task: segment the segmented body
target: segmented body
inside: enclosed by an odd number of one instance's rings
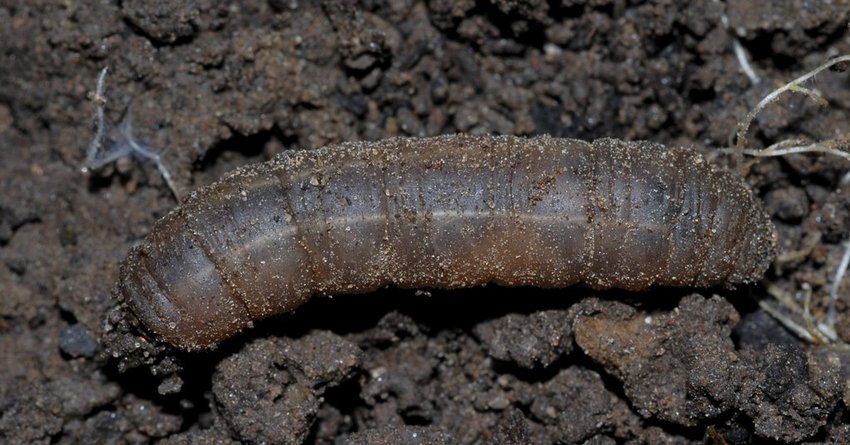
[[[651,285],[700,287],[758,281],[774,256],[775,229],[742,178],[713,168],[694,153],[650,143],[602,139],[591,143],[570,139],[473,136],[443,136],[342,144],[321,149],[285,152],[269,162],[241,168],[211,186],[197,192],[157,224],[145,242],[132,251],[122,267],[119,289],[125,301],[150,332],[183,349],[206,348],[241,331],[255,320],[294,309],[314,295],[366,293],[387,285],[409,288],[457,288],[493,283],[504,286],[567,287],[581,282],[593,288],[643,289]]]

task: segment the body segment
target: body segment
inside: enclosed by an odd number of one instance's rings
[[[272,161],[240,169],[194,195],[157,224],[143,244],[133,250],[123,265],[119,287],[125,301],[147,329],[171,344],[186,349],[206,348],[244,329],[256,320],[294,309],[314,295],[364,293],[389,285],[410,288],[459,288],[491,283],[507,286],[565,287],[582,282],[591,287],[637,290],[653,285],[701,287],[758,280],[774,256],[775,242],[772,224],[742,180],[727,172],[715,170],[691,152],[648,143],[602,139],[591,143],[570,139],[473,136],[444,136],[343,144],[312,150],[284,152]]]

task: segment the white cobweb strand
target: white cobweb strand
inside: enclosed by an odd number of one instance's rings
[[[105,112],[106,98],[104,93],[105,89],[105,78],[108,72],[108,67],[104,67],[99,74],[93,99],[96,105],[95,116],[96,131],[94,136],[88,147],[86,158],[81,169],[83,173],[87,173],[91,170],[98,167],[96,165],[98,156],[101,151],[103,140],[105,133]]]
[[[106,99],[105,92],[105,78],[108,72],[108,67],[102,69],[98,77],[93,99],[96,105],[95,112],[95,119],[96,129],[95,134],[87,149],[86,158],[81,168],[82,172],[86,174],[124,156],[130,155],[153,161],[165,182],[177,200],[181,202],[181,196],[171,175],[162,158],[163,151],[157,152],[142,144],[138,143],[132,133],[132,120],[129,110],[120,126],[120,141],[115,141],[107,147],[103,146],[107,132],[105,118]]]
[[[153,161],[156,165],[163,179],[171,190],[175,197],[180,201],[180,196],[177,192],[177,188],[170,174],[163,161],[162,155],[165,151],[156,152],[147,147],[140,144],[136,141],[132,134],[131,118],[129,113],[121,127],[121,132],[126,142],[130,147],[133,153]]]

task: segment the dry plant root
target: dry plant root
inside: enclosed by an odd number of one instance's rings
[[[747,133],[753,121],[764,108],[775,101],[786,92],[803,94],[822,106],[827,106],[828,102],[820,93],[803,85],[819,73],[828,69],[840,72],[845,71],[850,63],[850,54],[831,58],[814,69],[783,85],[765,96],[738,124],[737,141],[734,150],[735,163],[744,170],[743,156],[768,157],[802,153],[823,153],[842,157],[850,161],[850,132],[835,138],[811,143],[803,140],[795,139],[784,140],[762,149],[747,149]],[[785,314],[770,302],[763,300],[758,303],[764,310],[805,341],[816,344],[829,344],[850,347],[839,338],[835,330],[836,320],[836,307],[839,285],[850,263],[850,240],[844,246],[845,251],[842,260],[833,277],[829,292],[830,299],[826,319],[821,321],[816,320],[810,311],[811,288],[806,286],[801,290],[804,294],[804,303],[802,308],[791,295],[775,286],[769,286],[768,291],[781,306],[790,311],[791,315]],[[780,255],[779,259],[790,256],[799,256],[803,251]]]

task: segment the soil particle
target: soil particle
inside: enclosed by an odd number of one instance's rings
[[[589,370],[577,368],[569,368],[560,372],[552,379],[541,385],[530,408],[531,412],[537,420],[544,424],[554,440],[560,443],[579,443],[595,435],[602,434],[618,437],[627,437],[630,429],[629,425],[638,423],[638,417],[631,412],[626,403],[606,389],[599,374]]]
[[[797,220],[809,214],[809,203],[807,195],[803,189],[797,188],[785,188],[770,191],[766,194],[764,198],[766,210],[771,214],[782,220],[787,221]]]
[[[641,313],[623,303],[596,301],[583,302],[575,321],[575,336],[577,345],[594,360],[602,364],[606,371],[623,381],[625,393],[642,416],[659,418],[686,426],[693,426],[707,418],[715,417],[730,408],[742,396],[752,391],[748,386],[748,370],[740,361],[730,337],[731,329],[740,317],[729,303],[718,297],[706,298],[695,294],[683,298],[675,312],[656,315]]]
[[[804,348],[804,343],[797,337],[784,328],[778,321],[763,310],[758,310],[744,316],[739,324],[736,326],[734,331],[739,347],[756,351],[765,349],[768,345],[773,345],[800,350]]]
[[[4,391],[2,416],[0,416],[0,430],[5,431],[6,437],[12,443],[50,443],[53,436],[62,432],[71,436],[78,435],[80,429],[85,429],[84,424],[92,422],[92,417],[85,417],[97,409],[104,408],[117,399],[121,392],[119,386],[112,382],[107,382],[102,375],[98,375],[93,379],[77,376],[70,376],[49,381],[39,388],[9,388]],[[30,419],[25,423],[20,423],[21,418]]]
[[[624,383],[624,390],[642,416],[652,415],[687,426],[712,418],[735,406],[754,418],[756,435],[792,442],[811,437],[827,421],[843,391],[846,377],[842,377],[840,357],[832,351],[802,346],[785,332],[775,337],[760,333],[758,338],[747,337],[746,347],[740,352],[736,352],[730,337],[730,329],[737,320],[738,314],[726,301],[714,296],[709,300],[694,294],[683,299],[675,313],[661,317],[647,316],[619,303],[593,304],[579,310],[575,328],[577,345]],[[745,336],[753,328],[744,328],[738,332]],[[662,398],[655,398],[652,394],[663,394]],[[745,324],[751,326],[757,322],[753,320]]]
[[[67,354],[72,357],[93,357],[97,349],[98,344],[89,331],[83,325],[75,324],[63,330],[60,334],[59,343],[59,347],[63,353]]]
[[[495,431],[489,443],[495,444],[514,445],[519,445],[531,443],[529,425],[521,411],[517,409],[512,409],[503,413],[499,418],[496,424]]]
[[[773,42],[769,49],[775,54],[780,55],[797,52],[802,48],[813,50],[818,47],[820,38],[824,37],[843,29],[846,25],[846,4],[816,4],[803,1],[791,1],[787,2],[771,2],[755,7],[744,2],[731,2],[726,5],[730,28],[736,32],[740,37],[751,38],[760,31],[772,31]],[[823,37],[813,37],[808,31],[818,29]],[[792,16],[796,17],[794,21],[787,20]]]
[[[162,445],[236,445],[240,443],[232,438],[229,432],[216,429],[200,429],[180,433],[172,435],[158,443]]]
[[[814,434],[821,426],[825,425],[843,391],[844,385],[838,356],[830,351],[822,349],[803,352],[792,348],[769,345],[753,368],[762,379],[750,402],[742,407],[754,418],[756,433],[762,436],[789,442],[800,441]]]
[[[182,423],[181,417],[177,415],[164,413],[161,408],[147,401],[141,401],[133,396],[129,396],[116,405],[115,410],[106,410],[97,412],[82,420],[69,422],[63,431],[69,443],[94,443],[149,442],[175,433],[179,430]]]
[[[333,443],[336,445],[448,445],[456,443],[456,439],[449,434],[441,431],[427,428],[407,426],[408,427],[387,427],[374,429],[341,437]]]
[[[826,239],[831,242],[836,242],[847,238],[846,227],[850,226],[850,187],[844,185],[829,196],[817,216],[818,228]]]
[[[513,362],[524,368],[532,368],[536,366],[548,366],[561,356],[570,354],[573,347],[571,324],[566,322],[568,315],[566,311],[553,310],[534,313],[528,316],[520,314],[512,314],[479,324],[476,328],[475,333],[487,349],[489,354],[496,359]]]
[[[358,347],[337,336],[326,332],[316,332],[298,340],[280,339],[263,339],[250,343],[239,352],[222,361],[213,375],[213,393],[225,419],[240,439],[252,442],[275,444],[301,444],[309,431],[319,407],[319,396],[324,388],[338,383],[359,366],[362,355]]]
[[[183,2],[170,0],[158,0],[151,2],[130,2],[121,4],[121,14],[124,19],[144,33],[148,37],[158,44],[170,44],[180,40],[185,40],[195,36],[201,24],[199,19],[202,14],[198,3],[187,4]],[[209,9],[209,3],[202,2],[205,10]]]
[[[61,432],[66,421],[60,415],[54,414],[38,406],[35,399],[31,394],[35,390],[32,388],[23,388],[20,398],[11,399],[6,397],[3,402],[3,412],[0,418],[0,429],[9,440],[21,443],[42,444],[47,444],[51,442],[51,437]],[[20,421],[26,418],[26,422]]]

